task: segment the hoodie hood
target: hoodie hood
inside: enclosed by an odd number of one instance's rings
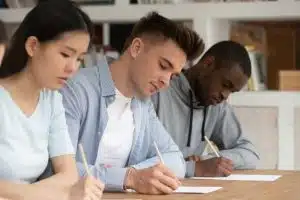
[[[190,106],[190,91],[192,94],[193,109],[202,109],[204,108],[199,101],[198,102],[193,91],[191,88],[189,83],[187,79],[183,73],[180,73],[178,77],[173,78],[170,84],[170,86],[178,95],[182,101],[183,102],[188,106]]]

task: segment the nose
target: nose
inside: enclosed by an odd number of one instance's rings
[[[160,89],[164,88],[169,87],[170,83],[170,78],[171,80],[172,73],[168,73],[166,74],[159,79],[159,87]]]
[[[68,62],[65,68],[65,72],[68,74],[72,74],[76,72],[79,66],[79,63],[76,61],[72,61]]]

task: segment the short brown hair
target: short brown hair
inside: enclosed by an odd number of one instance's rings
[[[130,35],[127,39],[124,45],[123,51],[125,51],[130,45],[134,38],[144,36],[156,36],[152,38],[158,38],[166,40],[170,39],[176,43],[180,49],[182,49],[186,55],[188,61],[191,61],[198,57],[202,53],[204,49],[204,45],[203,41],[196,32],[187,27],[182,24],[176,24],[175,22],[160,15],[156,12],[152,12],[147,15],[139,20],[135,25]]]

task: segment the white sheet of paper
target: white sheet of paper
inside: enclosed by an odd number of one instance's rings
[[[197,194],[201,194],[210,193],[218,190],[222,188],[223,187],[203,187],[187,186],[180,186],[176,191],[175,189],[174,193],[184,193]],[[135,192],[135,190],[128,189],[127,192]]]
[[[274,181],[281,177],[281,175],[257,175],[239,174],[233,174],[227,177],[192,177],[192,179],[202,179],[219,180],[228,180],[245,181]]]
[[[177,193],[193,193],[197,194],[198,193],[202,194],[209,193],[216,191],[222,188],[223,187],[203,187],[187,186],[181,186],[174,192]]]

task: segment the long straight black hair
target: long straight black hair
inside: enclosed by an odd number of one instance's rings
[[[28,13],[12,37],[4,56],[0,70],[0,78],[5,78],[20,72],[24,69],[28,60],[28,55],[25,48],[26,41],[30,36],[34,36],[42,43],[52,41],[57,39],[64,33],[72,31],[84,31],[88,33],[91,39],[93,38],[93,26],[91,21],[87,14],[84,13],[74,2],[67,0],[47,0],[39,3]]]

